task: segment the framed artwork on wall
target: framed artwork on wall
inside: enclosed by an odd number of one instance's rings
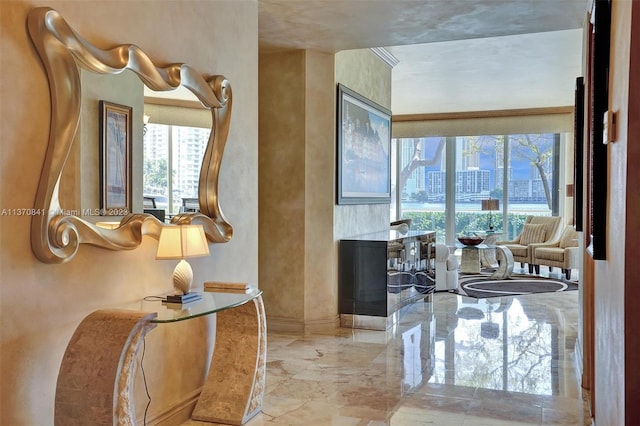
[[[584,131],[584,77],[579,77],[576,79],[575,98],[574,123],[574,189],[573,193],[574,207],[574,224],[576,231],[582,232],[584,228],[583,208],[584,204],[584,189]]]
[[[132,191],[131,168],[132,134],[132,108],[101,100],[99,104],[100,118],[100,172],[101,214],[120,216],[131,213]]]
[[[609,92],[608,87],[610,48],[611,12],[609,0],[598,0],[593,3],[595,20],[591,37],[590,76],[591,80],[590,91],[590,112],[591,128],[589,154],[589,169],[588,173],[590,194],[588,208],[591,241],[587,247],[587,251],[595,260],[606,260],[606,238],[608,187],[608,151],[606,142],[603,136],[604,125],[603,118],[608,109]]]
[[[337,127],[337,204],[389,204],[391,200],[391,166],[390,159],[391,137],[391,111],[373,102],[343,85],[338,84]]]

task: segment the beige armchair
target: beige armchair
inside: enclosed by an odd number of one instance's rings
[[[406,234],[410,229],[412,223],[412,219],[401,219],[403,220],[399,220],[390,222],[390,229],[393,231],[397,231],[403,234]]]
[[[514,262],[520,262],[522,266],[528,264],[529,273],[533,273],[534,269],[533,255],[533,251],[537,246],[553,244],[557,240],[562,229],[560,225],[562,218],[558,216],[527,216],[525,223],[521,232],[517,237],[512,240],[498,241],[494,244],[507,246],[513,255]]]
[[[534,248],[532,263],[538,274],[540,265],[548,266],[550,270],[554,267],[559,267],[565,275],[566,279],[570,281],[571,275],[571,270],[579,267],[579,259],[578,234],[572,226],[566,226],[558,240],[552,244],[546,245],[539,245]]]

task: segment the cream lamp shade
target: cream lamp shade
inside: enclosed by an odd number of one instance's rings
[[[175,288],[183,294],[187,294],[191,289],[193,274],[191,267],[184,259],[194,257],[200,257],[209,255],[209,250],[207,240],[202,225],[177,225],[173,226],[163,226],[160,235],[156,257],[159,260],[181,259],[176,267],[173,274],[173,284]]]

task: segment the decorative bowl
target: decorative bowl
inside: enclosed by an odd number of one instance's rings
[[[475,236],[466,236],[462,237],[457,237],[458,240],[461,244],[469,246],[475,246],[481,244],[484,240],[484,238]]]

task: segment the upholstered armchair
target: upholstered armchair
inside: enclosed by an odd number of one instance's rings
[[[533,273],[534,269],[533,256],[533,250],[538,246],[553,244],[559,237],[561,230],[561,217],[557,216],[532,216],[527,217],[521,233],[513,240],[497,241],[495,245],[504,245],[512,252],[513,256],[514,262],[520,262],[522,267],[526,264],[528,264],[529,273]]]
[[[412,223],[412,219],[408,218],[410,219],[404,219],[390,222],[390,229],[393,231],[397,231],[403,234],[406,234],[410,229]]]
[[[579,267],[579,259],[578,234],[572,226],[566,226],[558,240],[551,244],[539,245],[534,249],[532,262],[537,273],[539,273],[539,265],[549,266],[550,270],[554,267],[560,268],[565,275],[566,279],[570,281],[571,275],[571,270]]]
[[[456,289],[458,284],[458,263],[457,258],[449,247],[443,244],[435,244],[435,269],[436,291],[449,290]]]

